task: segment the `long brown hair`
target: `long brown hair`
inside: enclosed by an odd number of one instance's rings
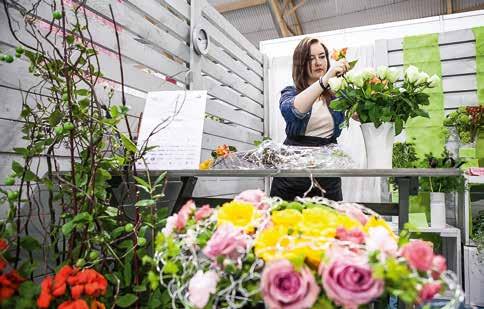
[[[292,77],[296,88],[298,93],[310,86],[308,82],[309,76],[309,70],[311,70],[310,62],[311,50],[311,45],[316,44],[321,44],[326,54],[327,67],[326,70],[329,70],[330,66],[329,56],[330,57],[327,47],[321,42],[316,38],[306,37],[300,41],[294,51],[293,56]],[[322,94],[322,98],[323,96],[328,104],[334,94],[331,90],[327,89]]]

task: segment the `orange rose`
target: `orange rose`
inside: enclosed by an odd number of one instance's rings
[[[368,82],[371,84],[376,84],[381,83],[381,80],[376,76],[375,76]]]
[[[78,300],[70,301],[66,301],[59,305],[58,308],[59,309],[89,309],[89,307],[85,300],[80,299]]]

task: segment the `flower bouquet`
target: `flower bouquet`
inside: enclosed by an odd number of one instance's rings
[[[430,104],[428,94],[423,91],[427,89],[436,87],[440,80],[438,76],[434,75],[430,77],[426,72],[420,72],[415,66],[409,66],[405,72],[403,82],[398,81],[401,75],[398,70],[384,66],[380,66],[375,70],[368,68],[359,73],[350,71],[341,77],[333,77],[328,82],[338,98],[331,102],[331,108],[345,113],[345,123],[348,124],[350,118],[356,113],[360,121],[366,149],[369,168],[392,168],[392,147],[395,134],[397,135],[402,131],[404,123],[410,118],[419,116],[429,118],[428,113],[422,107]]]
[[[261,190],[248,190],[236,196],[234,200],[214,209],[206,205],[198,209],[191,200],[177,213],[168,218],[165,227],[157,237],[155,259],[159,273],[159,283],[166,288],[173,308],[252,308],[264,305],[268,308],[354,308],[377,301],[381,301],[390,295],[397,296],[407,304],[425,304],[444,291],[451,290],[454,296],[447,306],[458,305],[463,294],[451,273],[447,271],[445,258],[434,253],[430,244],[420,240],[409,241],[409,233],[405,231],[398,237],[381,217],[372,211],[354,203],[338,203],[323,198],[303,199],[296,202],[286,202],[279,199],[268,199]]]

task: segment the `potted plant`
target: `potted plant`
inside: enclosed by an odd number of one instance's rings
[[[460,107],[455,111],[447,115],[444,121],[444,125],[450,127],[454,127],[457,133],[462,144],[468,144],[474,142],[478,134],[479,129],[484,126],[484,106],[468,106],[464,107]]]
[[[367,154],[367,168],[392,168],[392,147],[395,134],[398,135],[402,130],[405,122],[410,118],[419,116],[429,117],[428,113],[421,108],[429,104],[429,95],[424,92],[426,89],[436,87],[440,82],[439,76],[434,75],[430,77],[427,73],[421,72],[414,66],[409,66],[405,72],[403,82],[399,82],[400,72],[394,69],[383,66],[379,66],[376,71],[370,68],[366,69],[360,73],[349,72],[341,77],[336,77],[329,80],[331,87],[336,93],[337,98],[331,102],[331,108],[345,113],[345,125],[355,113],[360,121]]]
[[[464,179],[460,176],[455,176],[453,177],[420,177],[419,183],[420,187],[420,191],[426,192],[430,192],[430,209],[431,227],[445,227],[446,223],[446,194],[457,192],[462,192],[464,189]],[[455,168],[459,167],[461,163],[454,160],[445,149],[444,152],[443,157],[439,158],[434,157],[432,153],[426,154],[425,158],[420,163],[419,167],[426,168]],[[452,200],[448,197],[449,202]]]

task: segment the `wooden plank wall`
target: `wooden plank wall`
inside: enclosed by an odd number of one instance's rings
[[[121,104],[120,76],[114,28],[108,5],[112,5],[118,27],[124,71],[125,84],[128,90],[127,103],[130,107],[130,128],[136,128],[143,109],[145,96],[150,91],[187,89],[185,77],[189,70],[190,48],[190,6],[186,0],[118,0],[91,1],[87,0],[87,11],[90,29],[97,49],[104,78],[98,88],[103,97],[108,97],[104,86],[114,89],[113,104]],[[213,8],[204,0],[202,4],[203,12],[202,22],[211,37],[211,47],[207,57],[202,58],[202,72],[204,87],[209,93],[206,114],[213,116],[205,120],[202,146],[202,160],[209,157],[210,152],[218,145],[229,144],[243,150],[253,148],[253,140],[261,140],[264,131],[263,60],[262,54]],[[23,92],[39,81],[28,73],[28,62],[19,58],[14,64],[0,63],[0,127],[4,133],[0,138],[0,180],[9,174],[12,160],[20,160],[11,148],[23,145],[20,130],[22,124],[19,116]],[[244,179],[226,178],[201,180],[195,190],[196,196],[230,196],[248,188],[263,188],[263,178]],[[0,47],[2,51],[11,53],[18,44],[10,33],[3,8],[0,12]],[[37,10],[36,23],[45,27],[52,16],[50,3],[60,4],[60,0],[42,1]],[[29,42],[28,36],[21,27],[15,27],[19,30],[18,35]],[[20,14],[13,9],[9,11],[14,19],[20,20]],[[31,0],[19,0],[20,5],[31,6]],[[67,158],[59,161],[63,168],[68,168]],[[67,7],[71,7],[75,1],[62,0]],[[44,162],[40,162],[39,171],[45,170]],[[39,98],[48,94],[39,92]],[[72,18],[72,14],[68,14],[67,19]]]
[[[476,70],[475,47],[475,39],[471,28],[463,30],[451,31],[439,34],[439,43],[442,66],[442,76],[444,96],[444,104],[446,115],[461,106],[478,105],[477,98]],[[403,70],[403,38],[396,39],[377,41],[376,45],[377,55],[376,59],[377,63]]]

